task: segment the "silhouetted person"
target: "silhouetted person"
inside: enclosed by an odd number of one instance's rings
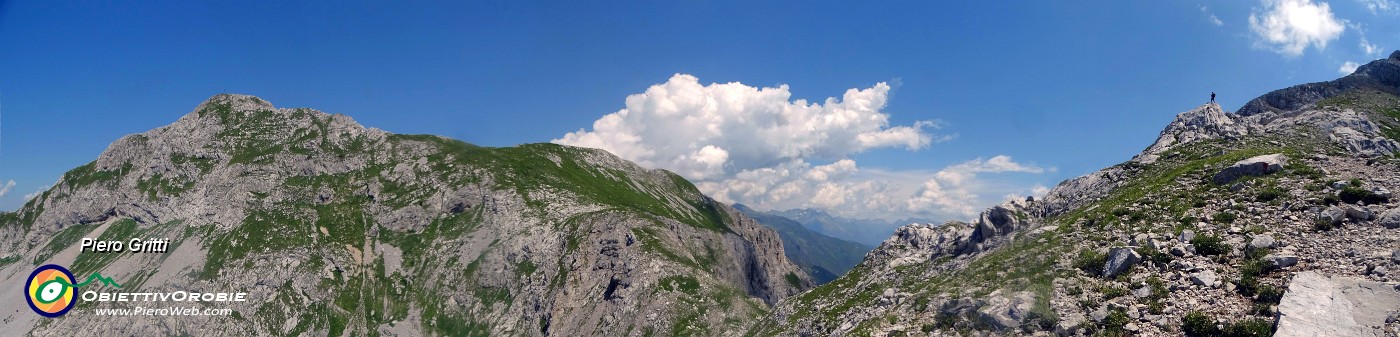
[[[1213,102],[1214,102],[1216,94],[1213,91],[1211,94],[1211,97],[1210,101]]]

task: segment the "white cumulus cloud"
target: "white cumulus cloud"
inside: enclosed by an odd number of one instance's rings
[[[604,149],[646,167],[667,169],[690,179],[702,192],[724,203],[740,202],[759,209],[821,208],[842,216],[892,219],[912,216],[934,218],[969,217],[1017,188],[982,180],[977,175],[1010,172],[1041,173],[1048,169],[1015,161],[1009,156],[997,156],[951,165],[939,171],[864,168],[849,156],[874,149],[920,150],[953,137],[931,133],[942,126],[928,120],[905,125],[890,125],[890,115],[884,111],[891,87],[884,83],[846,90],[843,95],[814,102],[793,98],[788,86],[754,87],[739,83],[703,84],[694,75],[676,74],[666,82],[649,87],[644,93],[627,96],[625,108],[597,119],[590,130],[580,129],[552,141],[556,143]]]
[[[1360,64],[1356,62],[1352,61],[1347,61],[1342,64],[1338,70],[1342,75],[1349,75],[1356,71]]]
[[[13,180],[9,180],[2,186],[0,186],[0,197],[7,195],[10,191],[16,184],[17,183]]]
[[[1339,38],[1345,29],[1345,20],[1341,20],[1334,16],[1327,2],[1314,3],[1310,0],[1263,0],[1263,12],[1252,13],[1249,19],[1251,30],[1260,38],[1260,42],[1271,47],[1276,51],[1287,56],[1300,56],[1309,45],[1321,50],[1325,48],[1328,43]]]
[[[882,82],[866,89],[849,89],[839,98],[828,98],[821,102],[794,100],[787,86],[769,87],[752,87],[737,82],[702,85],[694,75],[676,74],[665,83],[651,86],[644,93],[627,96],[625,108],[594,121],[592,130],[578,130],[552,142],[563,144],[605,149],[644,166],[668,169],[692,179],[705,180],[747,170],[771,167],[797,159],[836,160],[851,154],[877,148],[901,148],[916,150],[929,146],[935,139],[922,129],[934,125],[924,121],[907,126],[890,126],[888,114],[881,111],[887,103],[890,86]]]

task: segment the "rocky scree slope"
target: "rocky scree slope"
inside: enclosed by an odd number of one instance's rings
[[[750,335],[847,336],[1042,335],[1249,336],[1308,335],[1396,336],[1400,327],[1400,205],[1391,191],[1400,190],[1400,163],[1396,143],[1400,136],[1400,51],[1385,59],[1374,61],[1342,79],[1279,90],[1249,102],[1239,113],[1227,113],[1213,102],[1180,114],[1147,149],[1129,161],[1059,184],[1042,199],[1015,200],[986,210],[972,223],[916,224],[902,227],[846,276],[781,302],[772,315],[749,330]]]
[[[98,272],[122,283],[121,291],[248,292],[250,301],[228,304],[234,315],[196,318],[173,316],[128,317],[96,316],[91,309],[161,305],[157,303],[81,303],[62,319],[42,319],[16,301],[4,301],[0,331],[72,336],[155,335],[569,336],[726,335],[743,331],[748,322],[767,313],[771,304],[813,285],[808,275],[784,257],[780,237],[733,209],[705,197],[680,176],[661,170],[647,170],[603,151],[548,144],[489,149],[435,136],[394,134],[360,126],[348,117],[306,109],[282,109],[254,96],[217,95],[171,125],[117,139],[95,161],[67,172],[55,186],[14,212],[0,214],[0,275],[10,275],[4,284],[18,284],[36,265],[55,263],[67,266],[78,276]],[[118,240],[167,237],[173,239],[170,253],[77,253],[82,237]],[[21,289],[12,286],[9,298],[22,298]]]

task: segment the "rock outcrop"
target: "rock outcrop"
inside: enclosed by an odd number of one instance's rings
[[[1347,336],[1368,337],[1393,336],[1400,332],[1400,323],[1392,319],[1400,310],[1400,285],[1366,281],[1342,277],[1328,277],[1316,272],[1303,272],[1294,277],[1278,308],[1277,330],[1274,336],[1280,337],[1325,336]]]
[[[1226,113],[1216,102],[1211,102],[1194,109],[1178,114],[1175,118],[1159,135],[1156,141],[1140,154],[1134,157],[1134,161],[1145,163],[1155,162],[1161,154],[1174,147],[1183,144],[1212,139],[1232,139],[1248,134],[1248,128],[1236,121],[1236,116]]]
[[[1248,176],[1261,176],[1280,171],[1287,165],[1287,157],[1281,154],[1271,154],[1253,157],[1239,161],[1215,174],[1212,179],[1214,183],[1223,185],[1234,181],[1240,178]]]

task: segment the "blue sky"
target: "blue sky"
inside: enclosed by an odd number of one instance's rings
[[[794,106],[814,117],[835,110],[884,119],[885,123],[837,126],[815,138],[809,133],[764,133],[766,138],[745,138],[745,128],[729,125],[678,143],[679,150],[609,148],[627,158],[685,172],[716,198],[770,208],[823,207],[851,216],[962,218],[1011,194],[1025,194],[1127,159],[1151,143],[1173,115],[1204,103],[1213,90],[1227,110],[1269,90],[1339,77],[1346,62],[1366,63],[1400,47],[1400,8],[1393,0],[1267,1],[997,2],[937,3],[727,2],[706,1],[573,3],[199,2],[129,5],[38,1],[0,2],[0,210],[11,210],[71,169],[94,159],[114,139],[171,123],[213,93],[230,92],[257,95],[283,107],[308,107],[351,116],[363,124],[393,132],[439,134],[490,147],[553,141],[569,143],[569,133],[593,135],[593,145],[614,146],[633,129],[595,130],[594,121],[624,109],[655,118],[694,116],[695,112],[645,114],[644,98],[629,106],[628,96],[672,87],[699,98],[736,97],[774,106],[779,117]],[[840,104],[850,88],[885,104],[863,110]],[[690,163],[709,145],[729,155],[702,168]],[[909,137],[854,145],[833,143],[898,132]],[[779,153],[736,148],[755,141],[776,142]],[[755,112],[737,108],[714,117],[731,119]],[[802,99],[817,107],[778,104]],[[790,98],[746,94],[745,88]],[[642,146],[662,140],[643,138]]]

